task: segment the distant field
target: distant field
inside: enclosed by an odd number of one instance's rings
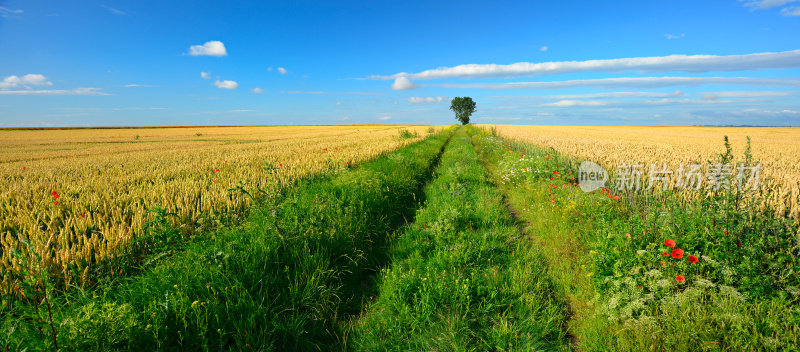
[[[64,272],[64,284],[80,282],[89,275],[90,263],[101,263],[116,255],[116,251],[143,234],[149,210],[157,208],[176,215],[168,217],[170,224],[187,234],[208,230],[220,221],[234,217],[249,206],[250,198],[230,189],[240,185],[250,191],[260,188],[269,193],[301,177],[362,162],[420,139],[430,127],[412,126],[363,125],[356,126],[197,127],[175,128],[0,130],[0,265],[3,287],[9,282],[19,267],[12,262],[10,249],[31,250],[39,254],[52,270]],[[401,137],[400,130],[407,130],[412,133]],[[114,274],[115,269],[105,268],[107,274]],[[30,249],[19,240],[29,240]]]
[[[800,128],[794,127],[653,127],[631,126],[528,126],[494,125],[498,132],[512,139],[552,148],[559,152],[595,161],[610,167],[616,167],[622,164],[643,163],[647,173],[650,163],[660,164],[665,161],[674,171],[681,164],[696,163],[706,164],[707,160],[717,161],[717,153],[724,153],[723,136],[729,136],[735,158],[734,162],[742,161],[747,135],[751,138],[753,159],[760,162],[763,168],[760,180],[772,179],[762,188],[770,192],[767,202],[778,215],[800,219],[800,163],[797,158],[800,153]]]

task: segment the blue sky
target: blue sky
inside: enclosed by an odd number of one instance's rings
[[[0,1],[0,126],[96,126],[396,123],[442,124],[455,122],[448,101],[455,96],[473,96],[479,107],[472,121],[480,123],[595,125],[800,125],[800,0],[725,1],[613,2],[522,1],[518,2],[278,1],[78,1]]]

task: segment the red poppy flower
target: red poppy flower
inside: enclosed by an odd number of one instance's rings
[[[555,178],[551,176],[550,179],[551,180],[553,180]]]
[[[610,198],[613,196],[610,194],[610,193],[606,196]]]
[[[666,246],[671,248],[675,247],[676,244],[675,241],[671,240],[672,239],[667,239],[664,243]]]
[[[52,191],[51,194],[54,199],[56,199],[60,198],[60,196],[56,191]]]
[[[619,196],[615,196],[613,197],[615,200],[619,200]]]
[[[215,169],[214,171],[213,169],[213,173],[219,172],[219,169]]]
[[[86,215],[87,214],[83,213],[82,212],[81,217],[86,217]]]
[[[629,238],[632,236],[628,233],[627,233],[624,235],[628,238]]]
[[[671,254],[673,258],[677,259],[681,259],[683,257],[684,253],[685,252],[681,249],[677,248],[673,250]]]
[[[669,252],[663,252],[662,255],[666,257],[668,257],[670,255]]]
[[[279,163],[279,167],[282,167],[283,166],[282,163]]]
[[[23,170],[26,170],[26,167],[23,167]]]
[[[56,201],[55,200],[54,205],[59,205],[59,203],[60,202]]]
[[[327,148],[323,148],[323,151],[327,151],[328,149]]]
[[[696,256],[692,255],[691,255],[688,257],[688,261],[691,263],[696,263],[698,262],[698,258]]]
[[[558,171],[554,171],[553,174],[559,174],[559,172]]]
[[[216,180],[212,180],[212,183],[216,184],[218,182]]]
[[[683,283],[685,280],[684,276],[680,275],[677,275],[675,278],[676,281],[680,283]]]

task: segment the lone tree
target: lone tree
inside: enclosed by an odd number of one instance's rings
[[[472,113],[476,112],[476,104],[471,97],[455,97],[451,102],[450,110],[454,111],[457,120],[458,120],[464,125],[469,124],[469,119]]]

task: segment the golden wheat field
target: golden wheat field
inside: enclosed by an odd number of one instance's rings
[[[751,137],[751,152],[754,160],[760,162],[763,168],[760,178],[761,186],[767,196],[766,202],[777,215],[800,219],[800,128],[792,127],[656,127],[634,126],[532,126],[492,125],[500,135],[513,139],[553,148],[557,151],[597,162],[613,169],[623,164],[661,165],[664,161],[674,171],[682,163],[704,163],[717,160],[717,154],[725,152],[723,137],[728,135],[735,157],[734,162],[742,161],[747,137]]]
[[[178,215],[169,219],[186,234],[211,228],[224,217],[236,216],[249,206],[250,199],[234,188],[240,185],[249,190],[260,188],[270,193],[300,177],[349,166],[372,158],[420,139],[426,134],[427,126],[356,125],[346,126],[200,127],[176,128],[33,130],[1,130],[0,136],[0,271],[3,275],[1,285],[7,285],[20,267],[12,258],[11,249],[30,250],[42,257],[45,265],[65,276],[64,284],[85,278],[90,264],[110,260],[119,249],[141,234],[149,216],[148,210],[159,206]],[[77,278],[64,269],[66,265],[83,270]],[[418,135],[401,139],[399,132],[404,129]]]

